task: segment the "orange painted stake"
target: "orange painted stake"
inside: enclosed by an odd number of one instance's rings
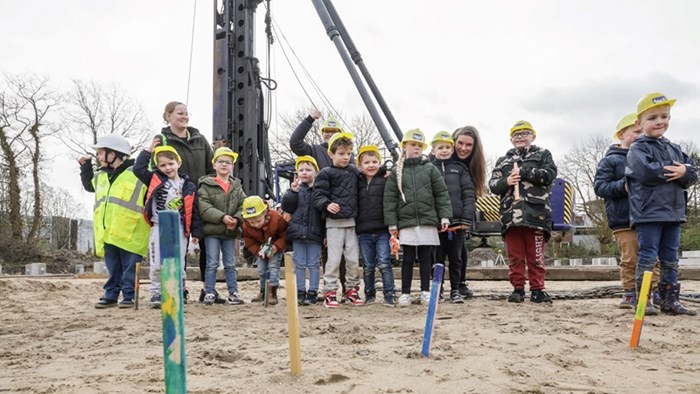
[[[642,284],[642,288],[638,297],[637,306],[630,344],[630,348],[637,348],[640,340],[644,317],[649,294],[652,276],[652,271],[645,271],[644,274]]]

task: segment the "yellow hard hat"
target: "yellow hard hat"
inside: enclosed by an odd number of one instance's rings
[[[669,105],[670,107],[674,105],[677,99],[668,99],[663,93],[653,92],[655,93],[650,93],[642,97],[638,102],[636,115],[638,116],[644,112],[652,108],[664,105]]]
[[[155,147],[155,148],[153,152],[153,160],[156,165],[158,164],[157,160],[157,156],[161,153],[165,152],[169,152],[173,153],[176,157],[176,161],[179,163],[182,163],[181,157],[175,148],[169,145],[162,145]]]
[[[408,142],[417,142],[421,144],[423,150],[427,149],[428,145],[425,141],[425,137],[422,131],[418,127],[410,130],[405,133],[401,142],[402,147]]]
[[[324,122],[322,126],[319,130],[320,134],[326,131],[335,131],[340,133],[344,132],[340,125],[340,122],[336,119],[332,117],[328,117]]]
[[[445,142],[450,144],[454,146],[454,141],[450,133],[446,131],[438,131],[440,132],[436,133],[431,142],[431,145],[433,145],[437,142]]]
[[[617,139],[619,139],[619,133],[629,127],[635,125],[637,118],[637,114],[634,112],[627,114],[620,118],[617,124],[616,129],[614,136]]]
[[[214,164],[219,157],[222,156],[227,156],[231,157],[234,164],[236,163],[238,156],[238,154],[231,149],[227,147],[220,147],[218,148],[217,148],[212,159],[212,164]]]
[[[295,163],[295,171],[298,171],[300,163],[307,162],[307,163],[311,163],[315,168],[317,172],[319,171],[319,167],[316,160],[311,156],[307,155],[303,155],[296,158]]]
[[[242,206],[242,217],[245,219],[253,218],[258,216],[264,213],[268,207],[261,197],[257,196],[251,196],[244,199]]]
[[[359,150],[358,155],[356,160],[358,165],[360,164],[360,159],[363,154],[369,152],[374,152],[377,156],[379,162],[381,162],[382,158],[379,149],[376,145],[364,145],[366,146],[362,146]]]
[[[353,134],[348,132],[339,132],[332,135],[328,142],[328,150],[329,154],[331,152],[331,148],[336,141],[342,138],[346,138],[351,140],[351,142],[353,138]]]
[[[528,130],[532,132],[534,136],[535,135],[537,134],[536,130],[533,128],[530,122],[524,120],[520,120],[513,125],[510,130],[510,134],[508,135],[512,136],[515,132],[522,130]]]

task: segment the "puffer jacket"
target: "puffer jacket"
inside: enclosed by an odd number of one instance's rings
[[[511,149],[502,157],[498,159],[489,182],[491,192],[501,197],[500,210],[502,229],[503,235],[510,227],[527,227],[544,231],[546,241],[550,238],[552,226],[552,212],[550,202],[551,186],[557,175],[557,168],[549,151],[534,145],[530,146],[519,150]],[[507,178],[517,161],[520,169],[521,181],[519,187],[521,200],[515,201],[514,197],[514,187],[507,185]]]
[[[608,149],[605,155],[598,164],[597,170],[595,175],[594,188],[595,194],[604,199],[605,206],[608,225],[610,229],[614,230],[630,228],[629,213],[629,196],[625,188],[625,168],[628,150],[630,149],[621,147],[619,144],[613,144]]]
[[[683,152],[679,145],[673,143],[665,137],[657,138],[642,136],[633,143],[628,153],[625,171],[629,192],[630,214],[631,227],[638,223],[669,222],[681,223],[686,221],[686,202],[687,194],[686,189],[698,181],[697,167],[693,159]],[[663,166],[672,165],[674,161],[686,165],[686,173],[682,178],[668,183]]]
[[[260,229],[248,225],[244,220],[243,227],[243,235],[245,248],[252,254],[257,257],[263,244],[270,240],[273,245],[277,247],[277,253],[281,253],[285,251],[287,246],[286,237],[287,239],[287,228],[288,224],[280,214],[276,210],[267,209],[265,222]]]
[[[316,160],[318,165],[321,170],[332,165],[332,161],[327,152],[328,147],[327,143],[315,144],[310,144],[305,142],[304,139],[314,123],[314,118],[308,115],[297,127],[293,132],[290,138],[290,147],[293,153],[299,156],[307,155],[311,156]]]
[[[230,184],[228,193],[225,193],[221,186],[217,182],[214,176],[205,176],[199,179],[198,199],[200,215],[203,223],[203,233],[205,237],[228,238],[238,238],[241,236],[242,216],[242,203],[246,196],[242,189],[241,180],[230,175],[229,180]],[[229,230],[223,222],[224,215],[228,215],[236,218],[238,223],[235,229]]]
[[[452,219],[452,209],[449,194],[443,178],[437,169],[425,155],[418,158],[405,159],[402,174],[402,188],[405,198],[404,202],[397,181],[397,165],[393,168],[387,181],[384,196],[384,220],[386,225],[390,227],[395,226],[399,229],[417,226],[429,226],[440,227],[440,222],[442,218]]]
[[[335,219],[354,218],[357,216],[358,207],[357,202],[357,179],[359,175],[359,171],[355,166],[349,165],[345,167],[337,167],[332,165],[321,170],[317,176],[314,185],[314,204],[317,209],[323,213],[324,217]],[[340,211],[334,215],[326,210],[330,203],[337,203],[340,207]]]
[[[174,147],[182,159],[182,163],[179,172],[183,173],[188,176],[191,180],[197,181],[203,176],[214,173],[212,162],[213,152],[211,146],[205,137],[195,127],[188,127],[189,137],[186,142],[176,136],[168,126],[161,129],[161,136],[164,144]]]
[[[304,183],[300,183],[298,193],[289,188],[282,198],[281,206],[283,211],[291,214],[291,219],[288,226],[287,235],[288,239],[292,241],[303,240],[309,240],[321,243],[325,237],[325,225],[320,211],[315,208],[313,198],[313,188]]]
[[[451,226],[465,226],[469,227],[475,215],[475,192],[473,183],[468,168],[460,161],[455,161],[451,159],[443,160],[435,158],[431,161],[440,172],[444,179],[450,196],[453,216],[451,222]]]
[[[157,196],[159,195],[169,178],[159,170],[153,171],[148,170],[148,164],[151,160],[151,153],[143,149],[136,160],[133,169],[134,173],[141,182],[148,186],[144,211],[144,216],[147,222],[152,226],[153,205]],[[185,238],[192,236],[199,239],[203,239],[202,225],[198,209],[198,204],[196,196],[197,190],[195,183],[191,181],[187,175],[180,173],[179,175],[184,181],[182,189],[182,194],[183,206],[180,215],[180,220],[183,226]]]
[[[358,212],[355,230],[357,234],[374,234],[387,232],[388,228],[384,222],[383,206],[384,196],[384,192],[387,180],[385,167],[381,167],[375,176],[369,181],[364,174],[360,174],[358,178],[358,207],[361,207]]]

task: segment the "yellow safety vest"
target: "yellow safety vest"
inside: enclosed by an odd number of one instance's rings
[[[147,253],[150,228],[144,217],[144,197],[148,188],[133,174],[133,169],[130,167],[125,170],[110,185],[108,173],[99,171],[93,179],[93,186],[95,190],[95,200],[93,220],[96,256],[104,257],[104,244],[106,243],[143,256]]]

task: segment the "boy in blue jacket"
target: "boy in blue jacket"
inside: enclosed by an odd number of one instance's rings
[[[658,286],[661,299],[661,311],[670,314],[696,315],[696,311],[685,308],[679,301],[680,287],[678,280],[678,251],[680,240],[680,224],[686,221],[686,189],[694,184],[698,179],[697,168],[692,158],[683,152],[679,145],[670,142],[664,135],[670,123],[670,109],[676,101],[660,93],[650,93],[639,100],[637,107],[637,119],[636,124],[640,126],[644,135],[636,140],[632,145],[628,154],[625,172],[629,194],[631,225],[636,228],[639,247],[636,275],[637,295],[640,291],[644,272],[652,270],[658,257],[661,269],[660,280]]]
[[[608,225],[612,232],[620,253],[620,278],[624,292],[622,300],[619,304],[620,309],[635,309],[637,303],[635,273],[638,251],[637,235],[636,230],[630,227],[629,210],[629,199],[624,172],[630,145],[641,135],[641,128],[636,125],[637,114],[633,112],[622,117],[618,122],[614,138],[619,139],[619,144],[612,144],[599,163],[595,177],[594,188],[596,195],[604,199]],[[652,289],[656,289],[659,278],[658,262],[654,269],[654,275],[652,281]],[[648,302],[646,314],[650,315],[659,313],[654,306]],[[654,291],[654,303],[659,302],[658,292]]]

